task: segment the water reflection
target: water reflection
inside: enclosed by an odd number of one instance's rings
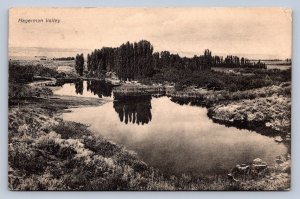
[[[98,80],[90,80],[88,81],[87,82],[87,91],[89,91],[96,95],[100,98],[105,97],[111,97],[112,93],[113,85],[109,84],[104,81]]]
[[[151,121],[152,117],[151,110],[151,97],[150,95],[148,96],[138,97],[134,97],[118,98],[114,100],[113,105],[113,106],[119,117],[120,121],[125,123],[126,124],[130,123],[137,124],[143,124],[141,125],[147,124]]]
[[[175,97],[171,97],[170,100],[175,103],[180,105],[184,105],[199,106],[204,106],[205,104],[204,105],[204,100],[202,99],[190,98],[186,99],[186,98]]]
[[[77,81],[75,84],[75,92],[78,94],[82,95],[83,93],[84,86],[83,85],[83,81]]]
[[[110,84],[100,80],[91,80],[87,81],[77,80],[76,82],[72,81],[67,83],[65,82],[58,82],[57,81],[56,86],[63,87],[54,91],[54,94],[57,95],[73,96],[80,97],[87,97],[96,98],[111,97],[112,93],[113,85]]]

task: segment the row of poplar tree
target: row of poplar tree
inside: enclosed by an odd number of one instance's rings
[[[149,41],[141,40],[141,41],[132,43],[128,42],[123,44],[119,47],[115,48],[109,47],[104,47],[101,49],[95,49],[94,51],[87,55],[87,60],[86,64],[88,73],[93,75],[103,73],[110,71],[115,72],[121,80],[134,79],[140,77],[149,77],[165,68],[172,68],[188,70],[206,70],[212,67],[234,67],[257,68],[266,68],[265,64],[260,62],[252,63],[247,59],[231,55],[224,58],[221,56],[213,56],[210,50],[206,49],[203,55],[195,56],[191,58],[185,57],[181,57],[177,54],[173,54],[167,51],[157,52],[153,52],[153,46]],[[84,56],[78,54],[75,59],[76,65],[76,70],[79,75],[83,75],[84,67]]]

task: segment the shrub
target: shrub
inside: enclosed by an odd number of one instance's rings
[[[21,143],[11,143],[9,146],[9,165],[14,169],[20,170],[25,174],[29,174],[33,173],[38,174],[42,173],[47,165],[47,161],[43,155],[43,154],[33,148],[32,148],[25,143],[19,142]]]
[[[87,130],[87,126],[84,125],[79,123],[67,121],[63,121],[65,122],[61,122],[57,125],[52,126],[53,131],[58,132],[60,135],[62,139],[66,139],[73,138],[75,139],[82,138],[83,135],[89,135],[89,133]]]

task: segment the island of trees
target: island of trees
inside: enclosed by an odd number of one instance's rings
[[[225,57],[215,55],[214,57],[209,49],[205,50],[203,55],[195,55],[191,58],[187,57],[182,57],[177,54],[173,54],[168,51],[157,52],[153,52],[153,46],[149,41],[141,40],[141,41],[132,43],[127,42],[116,48],[110,47],[104,47],[101,49],[95,49],[94,51],[87,55],[86,63],[88,74],[94,76],[98,76],[107,72],[115,72],[121,80],[130,80],[151,77],[167,70],[183,70],[192,72],[197,71],[209,70],[213,67],[234,68],[261,68],[265,69],[266,65],[259,60],[256,62],[250,62],[250,60],[243,57],[229,55]],[[84,67],[84,56],[82,54],[76,56],[75,60],[76,64],[76,70],[79,75],[83,75]]]

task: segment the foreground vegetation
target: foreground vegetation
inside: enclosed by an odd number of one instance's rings
[[[260,172],[252,166],[248,173],[241,173],[232,171],[234,178],[229,178],[226,173],[225,175],[191,177],[183,174],[182,176],[164,176],[157,170],[149,166],[138,158],[137,154],[106,139],[101,137],[96,137],[93,133],[89,131],[85,125],[73,122],[65,122],[48,110],[37,105],[28,105],[23,107],[10,107],[9,114],[9,188],[12,190],[285,190],[289,188],[290,179],[288,158],[274,166]]]

